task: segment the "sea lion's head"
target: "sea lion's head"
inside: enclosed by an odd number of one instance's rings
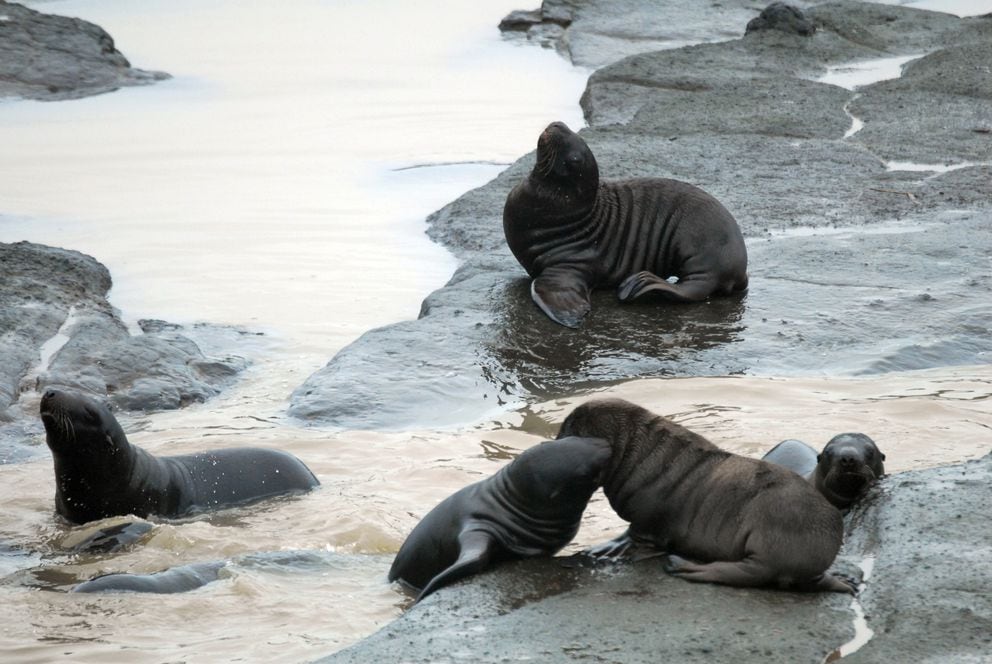
[[[126,442],[125,434],[117,421],[106,406],[85,396],[49,389],[43,395],[40,406],[40,415],[46,431],[46,441],[53,453],[60,455],[75,455],[116,450],[122,441]]]
[[[884,455],[869,436],[861,433],[844,433],[833,437],[817,457],[818,466],[815,472],[817,487],[834,505],[842,509],[847,508],[856,500],[880,477],[884,474]]]
[[[522,501],[547,517],[580,517],[592,493],[601,486],[604,472],[611,456],[611,447],[607,441],[596,438],[569,437],[543,443],[527,450],[519,456],[513,464],[512,479],[514,490]]]
[[[582,199],[595,196],[599,183],[599,174],[597,162],[585,141],[561,122],[553,122],[543,131],[538,140],[536,163],[531,173],[531,180],[545,187],[553,189],[556,195]]]

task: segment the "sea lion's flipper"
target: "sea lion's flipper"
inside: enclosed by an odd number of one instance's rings
[[[533,280],[531,286],[532,299],[553,321],[568,327],[577,328],[591,307],[589,296],[589,286],[581,272],[562,266],[554,266],[543,271],[540,276]]]
[[[748,558],[738,561],[721,561],[706,563],[697,563],[670,553],[665,560],[665,571],[674,576],[695,582],[707,582],[742,587],[759,587],[773,584],[776,579],[775,571],[754,559]]]
[[[825,573],[808,584],[798,584],[796,589],[813,592],[837,592],[857,595],[858,582],[850,578],[843,576]]]
[[[490,534],[475,529],[461,532],[458,538],[460,549],[459,557],[453,564],[438,574],[427,583],[417,598],[418,602],[442,587],[461,579],[479,572],[486,568],[489,564],[496,541]]]
[[[633,541],[628,530],[619,536],[583,551],[583,555],[598,560],[617,560],[623,558],[634,545]]]
[[[676,283],[671,283],[648,271],[642,271],[629,276],[619,285],[617,293],[620,301],[630,301],[650,292],[654,292],[673,300],[684,302],[698,302],[706,299],[716,290],[717,284],[714,279],[700,278],[687,278]]]

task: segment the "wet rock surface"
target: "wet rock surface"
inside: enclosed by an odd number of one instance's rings
[[[572,557],[512,562],[437,592],[363,642],[319,661],[327,663],[380,661],[491,662],[531,659],[539,661],[664,662],[821,662],[854,636],[851,597],[831,593],[807,594],[731,588],[686,582],[666,575],[659,559],[587,567]],[[843,661],[875,663],[898,661],[981,661],[992,646],[992,561],[987,522],[992,496],[986,489],[992,479],[992,454],[981,459],[947,467],[901,473],[883,479],[846,520],[847,541],[833,569],[850,574],[869,556],[876,562],[859,597],[874,636],[860,649],[846,655]]]
[[[99,26],[80,19],[41,13],[18,4],[0,0],[0,97],[18,97],[41,100],[56,100],[71,99],[108,92],[123,86],[147,84],[168,78],[168,74],[132,68],[123,54],[116,49],[113,38]]]
[[[106,298],[112,282],[108,269],[91,257],[78,252],[25,242],[10,244],[0,243],[0,333],[4,350],[0,357],[0,460],[10,461],[32,453],[32,447],[24,443],[37,442],[43,431],[36,411],[41,392],[50,387],[79,391],[107,400],[115,409],[139,411],[173,409],[214,396],[248,365],[245,358],[236,354],[207,357],[193,338],[216,339],[228,336],[232,347],[244,332],[207,326],[191,330],[157,320],[140,320],[141,334],[132,334]]]
[[[597,158],[602,178],[671,177],[698,185],[721,201],[740,222],[749,250],[750,289],[745,296],[685,306],[653,300],[622,306],[610,290],[595,293],[592,312],[577,332],[552,323],[531,302],[525,273],[505,247],[501,208],[509,191],[532,168],[533,154],[523,157],[492,182],[461,197],[429,218],[429,234],[462,261],[451,282],[425,299],[419,319],[370,331],[341,352],[293,393],[290,414],[319,424],[352,428],[393,429],[466,423],[506,407],[640,376],[825,373],[851,375],[987,362],[992,352],[992,143],[988,71],[975,64],[992,59],[992,17],[968,18],[891,6],[842,1],[804,9],[818,29],[812,36],[762,29],[742,37],[745,25],[762,8],[731,3],[726,15],[739,16],[733,40],[628,56],[593,73],[581,102],[590,126],[581,133]],[[622,58],[630,49],[655,47],[640,37],[686,13],[685,25],[713,20],[710,8],[631,2],[629,16],[609,3],[543,4],[542,17],[553,7],[568,6],[571,19],[559,41],[575,46],[626,19],[630,31],[612,41],[627,46],[598,50],[596,58]],[[906,66],[905,76],[852,89],[816,81],[830,69],[870,58],[923,55]],[[931,170],[896,163],[913,160]]]

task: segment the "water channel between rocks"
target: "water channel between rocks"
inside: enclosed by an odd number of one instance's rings
[[[104,26],[135,65],[172,72],[172,82],[61,104],[6,102],[1,105],[0,241],[30,240],[89,252],[109,267],[116,283],[111,299],[130,323],[144,317],[241,325],[267,333],[242,349],[255,362],[238,384],[216,399],[179,411],[121,418],[132,441],[160,455],[251,444],[287,449],[306,461],[324,485],[313,494],[182,521],[158,522],[140,546],[120,555],[82,556],[66,550],[100,523],[70,530],[52,519],[52,464],[47,457],[0,467],[0,659],[6,662],[69,659],[82,662],[245,661],[296,662],[326,654],[360,639],[402,612],[410,600],[384,579],[392,555],[420,517],[451,492],[494,471],[522,450],[554,434],[561,419],[585,394],[538,404],[448,431],[358,432],[299,428],[283,416],[289,393],[340,348],[371,327],[415,316],[421,299],[449,277],[455,261],[423,237],[423,217],[531,149],[538,129],[551,118],[582,125],[577,101],[587,73],[568,67],[555,53],[500,41],[492,26],[519,2],[453,3],[432,14],[387,1],[338,8],[310,1],[284,20],[272,20],[270,8],[186,1],[129,5],[92,1],[35,3],[38,10],[83,16]],[[634,381],[599,390],[670,415],[732,451],[757,457],[783,438],[800,438],[818,446],[840,431],[865,431],[883,446],[891,472],[975,457],[987,451],[992,418],[992,367],[969,366],[857,378],[743,376]],[[147,572],[209,559],[232,561],[217,584],[179,596],[81,596],[60,593],[76,581],[111,571]],[[572,549],[599,542],[623,528],[598,493]],[[266,48],[257,50],[257,34],[266,34]],[[425,49],[411,55],[396,44]],[[56,352],[57,336],[42,351]]]

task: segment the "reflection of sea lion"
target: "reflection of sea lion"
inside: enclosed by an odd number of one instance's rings
[[[841,546],[843,531],[842,515],[800,477],[785,468],[720,450],[706,439],[666,419],[624,400],[599,400],[580,405],[563,422],[559,436],[600,436],[610,441],[613,452],[603,483],[604,492],[618,515],[630,522],[627,540],[650,545],[669,554],[667,568],[670,573],[689,580],[741,586],[774,586],[796,590],[853,592],[852,586],[826,572]]]
[[[129,443],[120,425],[105,406],[82,396],[50,390],[43,395],[40,411],[55,465],[57,513],[76,524],[111,516],[133,514],[143,518],[152,514],[167,517],[176,517],[195,511],[221,507],[290,492],[309,490],[320,483],[299,459],[283,451],[260,448],[232,448],[186,455],[157,457]]]
[[[134,592],[166,594],[184,592],[198,588],[218,579],[219,572],[227,563],[220,561],[185,565],[150,574],[140,574],[118,573],[103,575],[77,585],[70,591],[82,593],[111,592]]]
[[[514,255],[532,278],[531,296],[546,314],[560,324],[576,328],[590,308],[589,292],[591,288],[619,286],[618,297],[625,302],[652,291],[674,301],[693,302],[747,288],[747,253],[739,227],[729,212],[714,197],[687,183],[669,179],[645,178],[601,183],[597,163],[586,143],[561,122],[550,124],[539,137],[536,163],[529,177],[512,189],[506,201],[503,218],[506,240]],[[666,280],[677,276],[677,284]]]
[[[390,569],[388,580],[399,580],[421,590],[418,600],[455,581],[478,572],[500,560],[552,555],[571,541],[578,529],[582,514],[593,492],[599,487],[601,476],[610,456],[610,446],[605,440],[570,438],[541,444],[527,450],[491,477],[463,488],[440,503],[415,527],[400,549]]]
[[[833,437],[818,456],[814,448],[798,440],[787,440],[780,443],[764,456],[763,460],[789,468],[809,481],[836,507],[843,510],[849,509],[884,472],[884,455],[869,436],[861,433],[844,433]]]

